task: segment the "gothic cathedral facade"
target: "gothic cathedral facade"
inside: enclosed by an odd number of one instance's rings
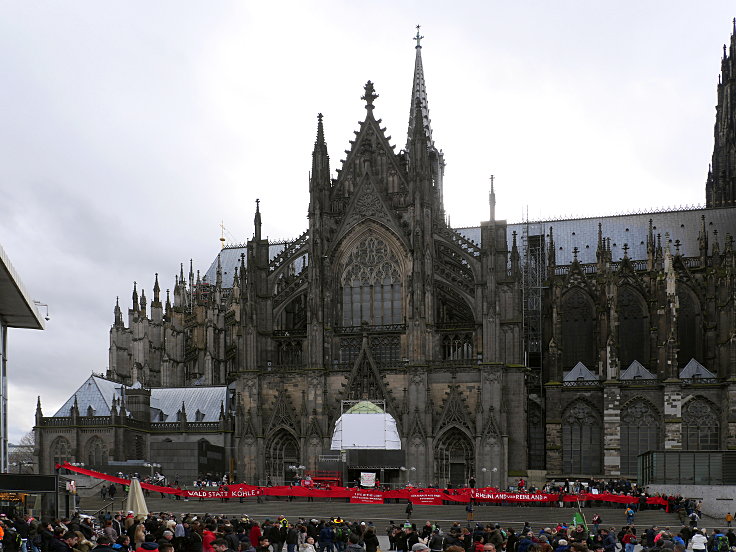
[[[145,386],[231,385],[235,391],[232,407],[235,417],[233,457],[239,478],[248,481],[284,481],[295,464],[317,471],[320,456],[329,455],[332,431],[343,400],[379,399],[398,423],[406,467],[415,469],[411,479],[426,484],[463,484],[473,475],[486,474],[488,484],[500,485],[509,471],[525,469],[525,414],[519,253],[507,245],[505,221],[483,222],[479,241],[468,240],[447,225],[443,204],[443,154],[435,145],[431,132],[420,44],[417,48],[406,149],[397,154],[373,109],[377,93],[370,81],[364,86],[365,117],[334,180],[319,114],[309,184],[308,229],[293,242],[273,244],[261,236],[261,206],[256,206],[254,238],[243,246],[225,247],[219,256],[212,281],[180,273],[173,295],[156,317],[146,317],[146,299],[135,294],[127,328],[118,306],[111,334],[109,379],[128,385],[140,382]],[[156,282],[153,303],[161,303]]]

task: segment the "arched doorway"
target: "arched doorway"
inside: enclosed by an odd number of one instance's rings
[[[466,485],[470,475],[474,474],[474,446],[467,434],[458,427],[451,427],[437,439],[435,453],[435,473],[440,485],[457,487]]]
[[[300,458],[298,442],[291,432],[285,429],[281,429],[276,431],[273,435],[266,443],[265,467],[266,471],[266,476],[269,477],[274,484],[284,484],[293,481],[297,476],[297,472],[294,467],[300,465]]]

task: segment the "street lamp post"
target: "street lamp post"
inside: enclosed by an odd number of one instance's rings
[[[154,472],[154,468],[161,468],[161,464],[158,463],[146,462],[142,466],[150,468],[150,476],[152,479]]]

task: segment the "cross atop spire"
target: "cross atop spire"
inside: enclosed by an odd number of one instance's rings
[[[415,35],[414,39],[416,42],[416,48],[419,49],[421,48],[421,41],[424,37],[420,35],[420,24],[416,26],[417,31],[416,36]]]

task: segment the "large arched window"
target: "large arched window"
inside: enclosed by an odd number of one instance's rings
[[[700,396],[687,401],[682,408],[682,450],[715,450],[719,448],[720,427],[718,414],[714,406],[708,401]]]
[[[403,322],[402,305],[402,285],[398,259],[386,243],[376,236],[371,235],[364,238],[355,245],[344,264],[344,269],[341,276],[342,296],[342,325],[347,326],[358,326],[365,322],[371,325],[379,325],[398,324]]]
[[[601,427],[600,416],[591,406],[584,402],[577,401],[567,408],[563,417],[562,430],[563,464],[563,474],[578,474],[593,475],[601,473]]]
[[[686,289],[679,289],[677,294],[678,300],[677,325],[678,335],[678,362],[680,369],[684,366],[693,358],[699,362],[703,362],[702,347],[702,336],[699,304],[694,294]]]
[[[545,427],[543,413],[541,405],[529,399],[528,404],[527,424],[528,438],[528,461],[529,469],[537,469],[541,470],[545,469]]]
[[[572,289],[563,296],[561,304],[562,314],[562,334],[563,368],[570,369],[580,361],[587,366],[593,367],[597,365],[595,330],[596,321],[594,304],[588,296],[582,289]]]
[[[625,286],[619,289],[617,302],[619,329],[619,353],[620,365],[626,367],[636,360],[647,366],[649,358],[649,319],[646,305],[640,294],[630,287]]]
[[[627,404],[622,410],[621,417],[621,438],[620,445],[621,475],[636,476],[638,471],[638,455],[651,450],[655,450],[659,447],[661,422],[659,414],[653,406],[641,399],[636,399]]]
[[[470,476],[474,474],[474,450],[473,443],[463,431],[456,427],[452,427],[442,434],[438,439],[435,446],[435,473],[441,485],[465,486]]]
[[[267,476],[271,478],[274,483],[281,484],[287,483],[293,480],[297,474],[293,467],[300,465],[299,447],[296,439],[290,432],[284,429],[280,429],[267,441],[265,463]]]
[[[72,461],[71,446],[68,440],[64,437],[57,437],[52,443],[50,449],[51,453],[52,465],[61,464]]]
[[[106,465],[108,460],[107,453],[107,448],[103,442],[98,436],[94,436],[87,442],[86,451],[86,457],[89,466],[101,467]]]

